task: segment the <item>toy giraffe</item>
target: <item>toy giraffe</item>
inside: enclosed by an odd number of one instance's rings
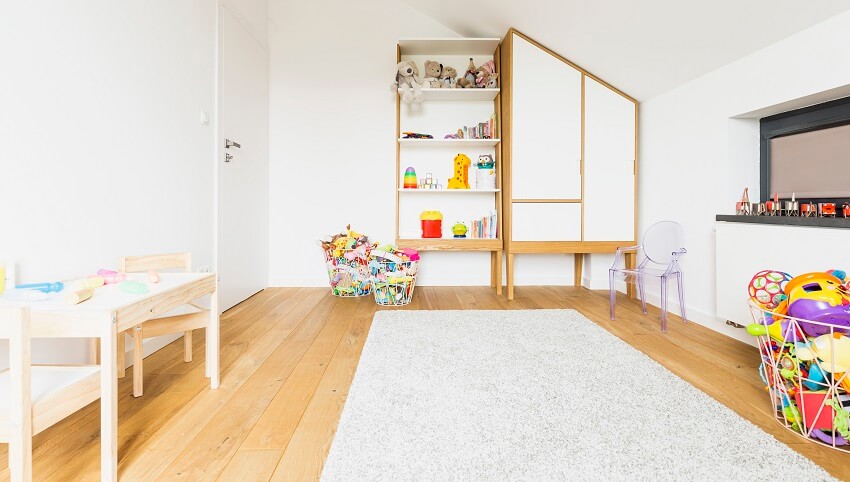
[[[454,159],[454,177],[448,180],[447,189],[470,189],[468,178],[468,170],[472,160],[464,154],[458,154]]]

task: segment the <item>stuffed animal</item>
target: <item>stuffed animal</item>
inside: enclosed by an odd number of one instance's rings
[[[405,103],[420,102],[424,99],[419,79],[419,72],[414,62],[410,61],[402,61],[397,64],[396,79],[393,88],[394,92],[401,88],[402,92],[401,100]]]
[[[488,83],[490,78],[495,72],[495,65],[494,61],[490,60],[483,64],[475,70],[475,87],[480,88],[486,87]]]
[[[426,60],[424,65],[425,67],[425,72],[423,82],[423,87],[438,88],[442,87],[441,77],[443,70],[443,66],[439,62],[428,60]]]
[[[499,73],[495,73],[491,74],[488,81],[486,85],[487,88],[498,88],[498,80]]]
[[[475,86],[475,81],[476,69],[472,58],[470,58],[467,70],[463,77],[457,79],[456,88],[471,88]]]
[[[442,84],[442,88],[454,88],[456,84],[457,71],[451,66],[447,66],[443,68],[443,72],[440,78]]]

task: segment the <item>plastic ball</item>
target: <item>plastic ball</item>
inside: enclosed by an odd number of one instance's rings
[[[786,299],[785,286],[793,277],[787,273],[774,270],[762,270],[755,274],[748,284],[748,293],[751,299],[766,309],[774,309],[782,300]]]

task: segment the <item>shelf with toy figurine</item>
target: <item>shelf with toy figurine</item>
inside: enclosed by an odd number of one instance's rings
[[[492,55],[494,51],[498,48],[500,42],[500,38],[403,38],[398,41],[399,50],[402,55]]]
[[[501,239],[472,238],[419,238],[412,237],[408,238],[399,238],[396,244],[401,248],[411,248],[420,251],[497,251],[502,249],[502,243]]]
[[[452,138],[446,139],[422,139],[400,138],[398,140],[399,144],[403,146],[432,147],[449,147],[453,146],[460,147],[495,147],[500,141],[500,139],[456,139]]]
[[[493,101],[500,91],[500,88],[422,88],[423,98],[424,101]],[[402,89],[398,89],[398,95],[402,95]]]
[[[502,191],[498,189],[432,189],[410,188],[399,188],[398,191],[408,193],[428,193],[435,194],[440,193],[463,194],[488,193],[496,193]]]

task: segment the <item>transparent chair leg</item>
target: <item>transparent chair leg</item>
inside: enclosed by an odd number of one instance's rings
[[[646,302],[645,291],[645,285],[643,276],[637,276],[636,280],[637,284],[639,296],[641,300],[643,314],[647,314]]]
[[[613,268],[609,272],[609,292],[610,314],[610,319],[613,320],[615,319],[615,313],[616,291],[614,283],[615,275]]]
[[[667,328],[667,279],[664,275],[661,278],[661,328],[662,332],[666,332]]]
[[[687,322],[686,311],[684,296],[684,290],[683,273],[679,272],[677,274],[679,300],[681,315],[683,322]]]

